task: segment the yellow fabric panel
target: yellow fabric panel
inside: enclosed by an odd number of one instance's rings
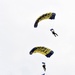
[[[32,53],[40,53],[44,55],[47,55],[51,50],[47,48],[43,47],[36,47],[37,49]]]
[[[48,19],[52,16],[52,13],[48,13],[44,14],[37,19],[39,23],[41,20]]]

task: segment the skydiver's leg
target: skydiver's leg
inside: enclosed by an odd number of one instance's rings
[[[54,32],[55,33],[53,33],[55,37],[59,35],[58,34]]]
[[[46,69],[45,65],[43,65],[44,71],[46,71]]]
[[[44,71],[46,71],[46,68],[44,68]]]
[[[53,35],[56,37],[56,34]]]
[[[54,35],[55,37],[57,36],[55,35]]]
[[[55,34],[58,36],[58,34],[56,32]]]

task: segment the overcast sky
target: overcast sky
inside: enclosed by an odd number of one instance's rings
[[[0,75],[42,75],[42,73],[44,73],[42,66],[42,62],[43,60],[46,64],[46,69],[47,67],[46,74],[47,75],[75,75],[75,1],[73,0],[0,0]],[[36,47],[37,46],[44,46],[49,48],[53,50],[54,52],[54,54],[50,57],[52,58],[46,58],[44,55],[38,54],[29,55],[29,51],[34,47]],[[41,15],[48,12],[55,12],[56,14],[55,20],[45,20],[39,23],[39,24],[38,28],[34,28],[34,24],[36,19]],[[58,33],[59,36],[58,37],[54,37],[50,31],[50,28],[54,28],[55,32]]]

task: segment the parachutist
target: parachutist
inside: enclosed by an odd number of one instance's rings
[[[46,70],[46,66],[44,62],[42,62],[43,65],[42,66],[44,70],[45,72]]]
[[[55,37],[59,35],[56,33],[55,33],[54,29],[50,29],[50,30]]]

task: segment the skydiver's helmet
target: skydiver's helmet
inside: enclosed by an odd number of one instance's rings
[[[56,13],[52,13],[52,17],[51,15],[50,19],[55,19]]]

